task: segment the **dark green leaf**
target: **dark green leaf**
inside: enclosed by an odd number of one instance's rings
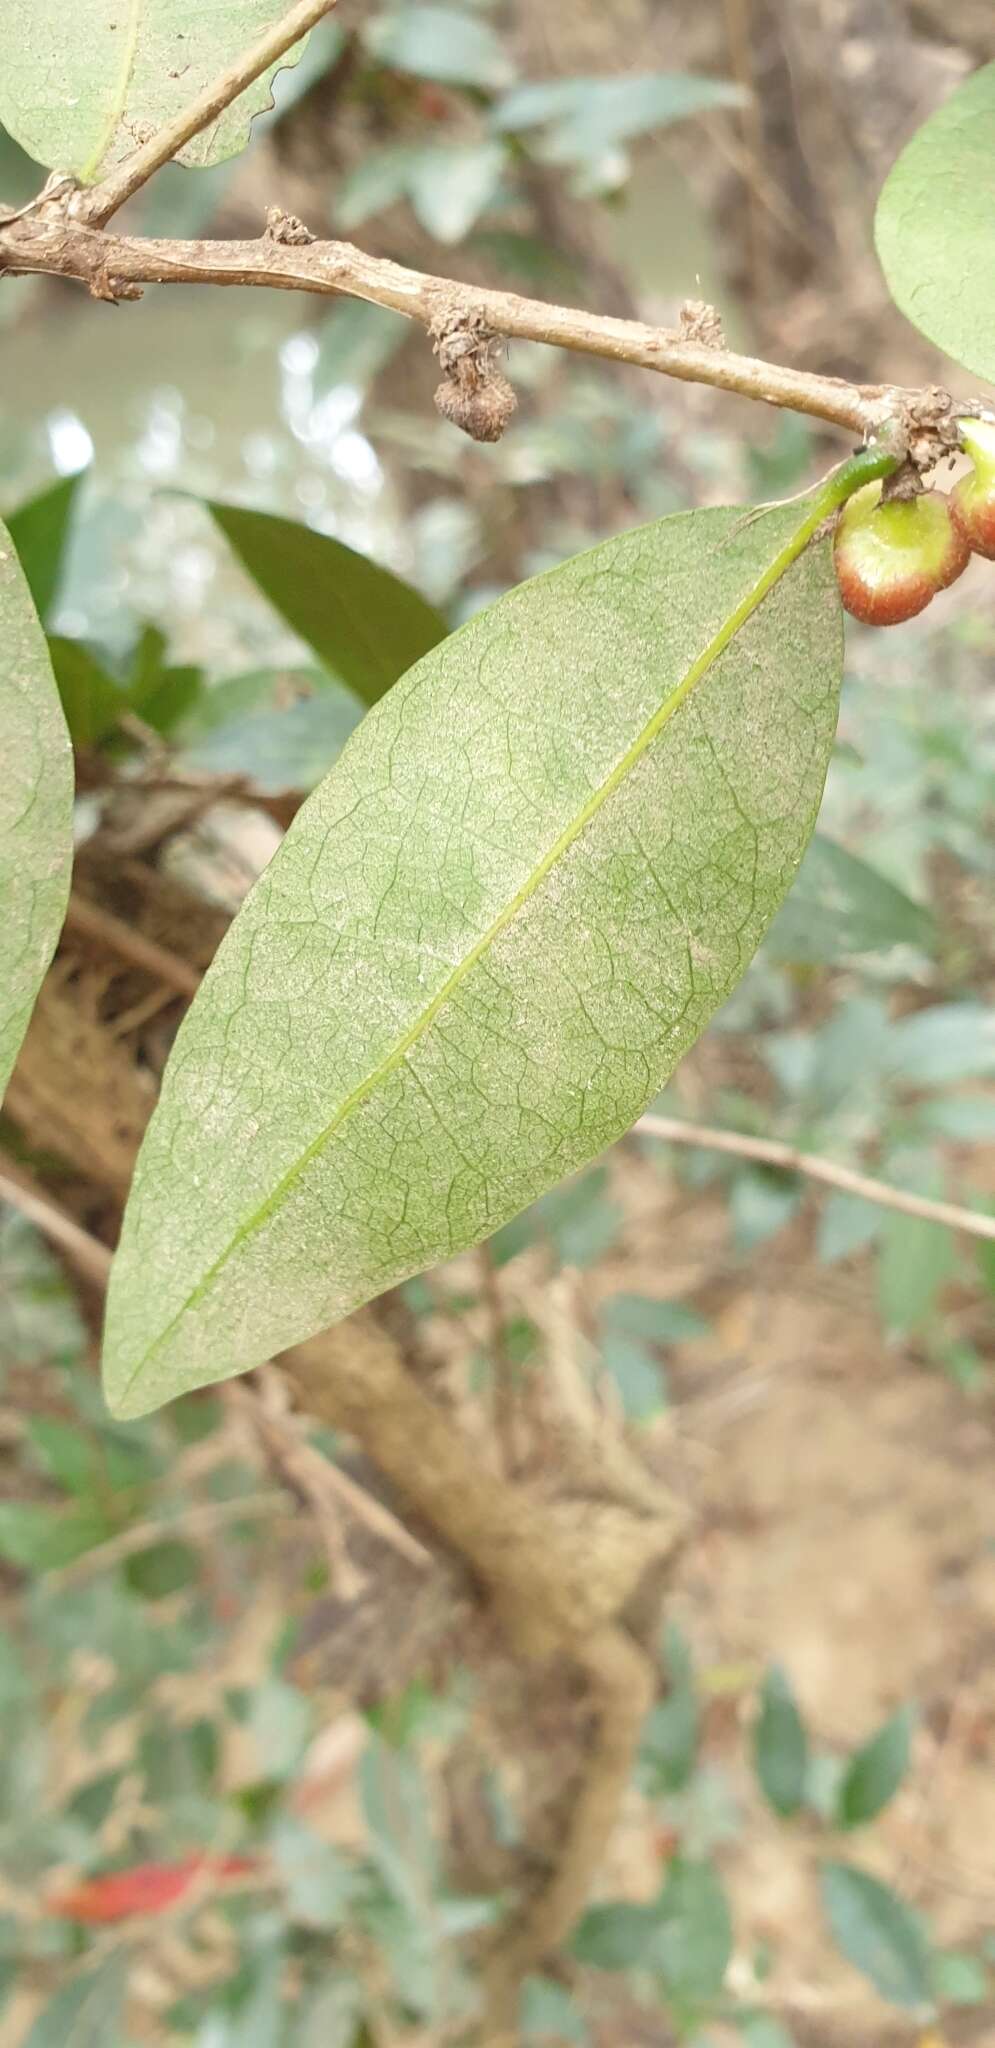
[[[92,652],[83,643],[52,635],[48,643],[55,678],[73,745],[81,748],[94,746],[116,728],[123,711],[128,708],[125,691],[115,678],[105,670]]]
[[[150,136],[179,114],[265,31],[287,14],[286,0],[217,0],[208,8],[171,7],[109,8],[104,0],[76,0],[68,11],[55,0],[24,0],[0,73],[0,120],[31,156],[90,185],[135,149],[136,139]],[[272,65],[176,154],[178,162],[195,167],[217,163],[245,147],[253,115],[270,104],[270,85],[278,66]],[[295,62],[304,49],[304,39],[280,60],[281,66]]]
[[[72,862],[73,771],[71,749],[44,638],[26,580],[4,526],[0,525],[0,730],[3,734],[4,770],[0,785],[0,902],[4,907],[0,932],[0,1095],[2,1099],[39,987],[55,949],[65,913]]]
[[[894,1891],[863,1871],[844,1863],[828,1862],[821,1866],[820,1877],[823,1904],[834,1938],[847,1959],[873,1982],[880,1994],[892,2004],[914,2010],[930,2005],[930,1951],[920,1920]]]
[[[854,1827],[873,1819],[893,1797],[907,1769],[914,1716],[910,1708],[903,1707],[877,1731],[875,1735],[851,1757],[840,1785],[838,1799],[838,1821],[842,1827]]]
[[[754,1729],[754,1761],[760,1784],[771,1806],[785,1818],[796,1812],[804,1801],[809,1755],[808,1739],[788,1676],[778,1665],[772,1665],[765,1676],[761,1700],[761,1711]]]
[[[100,1830],[112,1810],[118,1789],[125,1776],[124,1769],[116,1769],[98,1775],[77,1788],[66,1808],[67,1816],[94,1834]]]
[[[155,1600],[166,1597],[196,1581],[200,1574],[201,1564],[199,1553],[192,1546],[178,1539],[165,1538],[130,1556],[124,1566],[124,1575],[129,1588],[146,1600]]]
[[[791,506],[746,522],[732,509],[679,516],[617,538],[508,594],[416,666],[364,719],[243,906],[180,1029],[136,1172],[109,1293],[105,1386],[116,1413],[137,1414],[194,1385],[245,1369],[415,1272],[480,1240],[626,1130],[737,981],[791,880],[818,807],[835,722],[840,671],[840,601],[826,548],[800,550],[814,511]]]
[[[879,197],[875,220],[875,241],[889,287],[902,312],[941,350],[979,377],[995,382],[995,271],[991,259],[991,198],[995,176],[995,62],[975,72],[917,132],[895,163]]]
[[[208,508],[253,579],[295,632],[312,647],[333,675],[339,676],[365,704],[374,705],[414,662],[448,636],[446,622],[418,593],[392,573],[333,538],[277,516],[212,502]]]
[[[82,477],[82,472],[59,480],[22,505],[8,518],[8,528],[39,616],[45,620],[58,591],[76,496]]]

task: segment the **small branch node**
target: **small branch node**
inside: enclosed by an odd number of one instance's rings
[[[518,406],[513,386],[496,365],[502,344],[480,309],[471,307],[450,309],[436,316],[430,327],[432,345],[445,376],[433,396],[438,411],[478,442],[492,443],[499,440]]]
[[[727,346],[720,315],[715,307],[709,303],[701,300],[688,299],[684,301],[680,309],[678,339],[683,342],[695,342],[703,346],[724,350]]]
[[[910,457],[899,468],[884,479],[881,494],[881,502],[910,502],[923,493],[924,487],[921,473],[914,460]]]
[[[286,246],[306,246],[314,243],[317,238],[297,216],[287,212],[276,204],[266,209],[265,238],[278,244]]]

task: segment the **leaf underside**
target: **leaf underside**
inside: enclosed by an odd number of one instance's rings
[[[287,0],[157,0],[38,0],[17,0],[16,21],[7,31],[0,80],[0,122],[32,157],[52,169],[72,174],[85,184],[97,181],[184,109],[251,44],[287,12]],[[307,42],[305,37],[231,104],[212,125],[184,146],[176,160],[188,166],[207,167],[233,155],[246,146],[253,117],[272,104],[270,87],[277,69],[297,62]]]
[[[3,773],[0,777],[0,1099],[4,1093],[43,976],[54,952],[65,913],[72,860],[73,769],[71,748],[45,641],[26,580],[6,529],[0,524],[0,729],[4,737]]]
[[[626,1130],[739,979],[793,878],[814,824],[835,729],[841,668],[841,613],[827,546],[812,546],[737,631],[742,606],[801,524],[798,508],[770,512],[746,525],[736,509],[675,516],[607,542],[511,592],[420,661],[368,715],[297,819],[227,935],[179,1034],[136,1171],[109,1294],[104,1386],[116,1413],[142,1414],[189,1387],[223,1378],[318,1330],[405,1277],[479,1241]]]
[[[880,194],[875,217],[876,245],[889,288],[902,311],[938,348],[981,378],[995,382],[995,273],[992,214],[995,197],[995,62],[974,73],[916,133],[895,164]]]

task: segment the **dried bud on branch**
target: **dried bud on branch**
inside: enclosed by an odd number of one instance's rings
[[[433,322],[431,329],[433,347],[445,376],[435,392],[436,409],[478,442],[497,442],[517,407],[517,398],[509,381],[497,367],[496,361],[501,344],[478,309],[447,314]]]

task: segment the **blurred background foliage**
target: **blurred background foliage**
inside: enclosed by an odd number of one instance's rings
[[[523,1416],[564,1346],[591,1399],[632,1430],[696,1513],[618,1855],[557,1973],[526,1986],[524,2039],[821,2045],[984,2040],[993,1986],[992,1400],[992,1247],[766,1168],[635,1138],[498,1235],[490,1250],[404,1288],[398,1311],[451,1396],[485,1433],[510,1388]],[[200,1395],[139,1426],[109,1423],[92,1374],[99,1303],[15,1209],[0,1209],[2,1707],[0,1977],[4,2038],[29,2048],[303,2047],[457,2040],[474,2019],[473,1942],[508,1904],[501,1856],[474,1859],[478,1806],[506,1865],[522,1835],[515,1759],[495,1754],[467,1794],[466,1759],[487,1716],[474,1673],[380,1612],[397,1558],[332,1544],[316,1471],[350,1470],[348,1445],[302,1430],[310,1478],[268,1457],[235,1405]],[[48,280],[3,284],[0,493],[42,613],[79,760],[81,847],[125,866],[158,803],[187,796],[155,841],[156,869],[203,901],[205,958],[287,820],[382,685],[323,598],[355,573],[343,546],[382,564],[382,633],[437,635],[519,579],[624,526],[687,506],[785,496],[840,452],[807,423],[640,374],[516,344],[507,363],[521,405],[501,444],[480,450],[431,409],[437,371],[423,337],[377,307],[239,290],[161,290],[116,313]],[[870,380],[952,376],[889,305],[869,247],[875,183],[916,123],[987,50],[984,4],[755,0],[684,11],[641,0],[536,9],[519,0],[345,3],[278,88],[246,155],[203,175],[172,168],[127,209],[134,233],[252,234],[270,202],[408,263],[531,293],[671,322],[684,298],[715,298],[734,343]],[[993,857],[995,585],[981,562],[924,617],[891,634],[849,633],[843,719],[819,831],[793,894],[739,991],[656,1106],[675,1116],[786,1139],[920,1192],[995,1205]],[[41,1018],[2,1128],[3,1151],[99,1237],[126,1178],[131,1096],[145,1101],[177,1014],[144,983],[111,1015],[104,982],[77,1025],[129,1069],[108,1088],[94,1066],[94,1134],[53,1108],[60,1042]],[[41,173],[0,135],[0,193],[19,204]],[[285,519],[311,528],[308,576],[287,556]],[[554,1715],[531,1738],[554,1778],[561,1730]],[[87,982],[71,947],[53,972],[63,992]]]

